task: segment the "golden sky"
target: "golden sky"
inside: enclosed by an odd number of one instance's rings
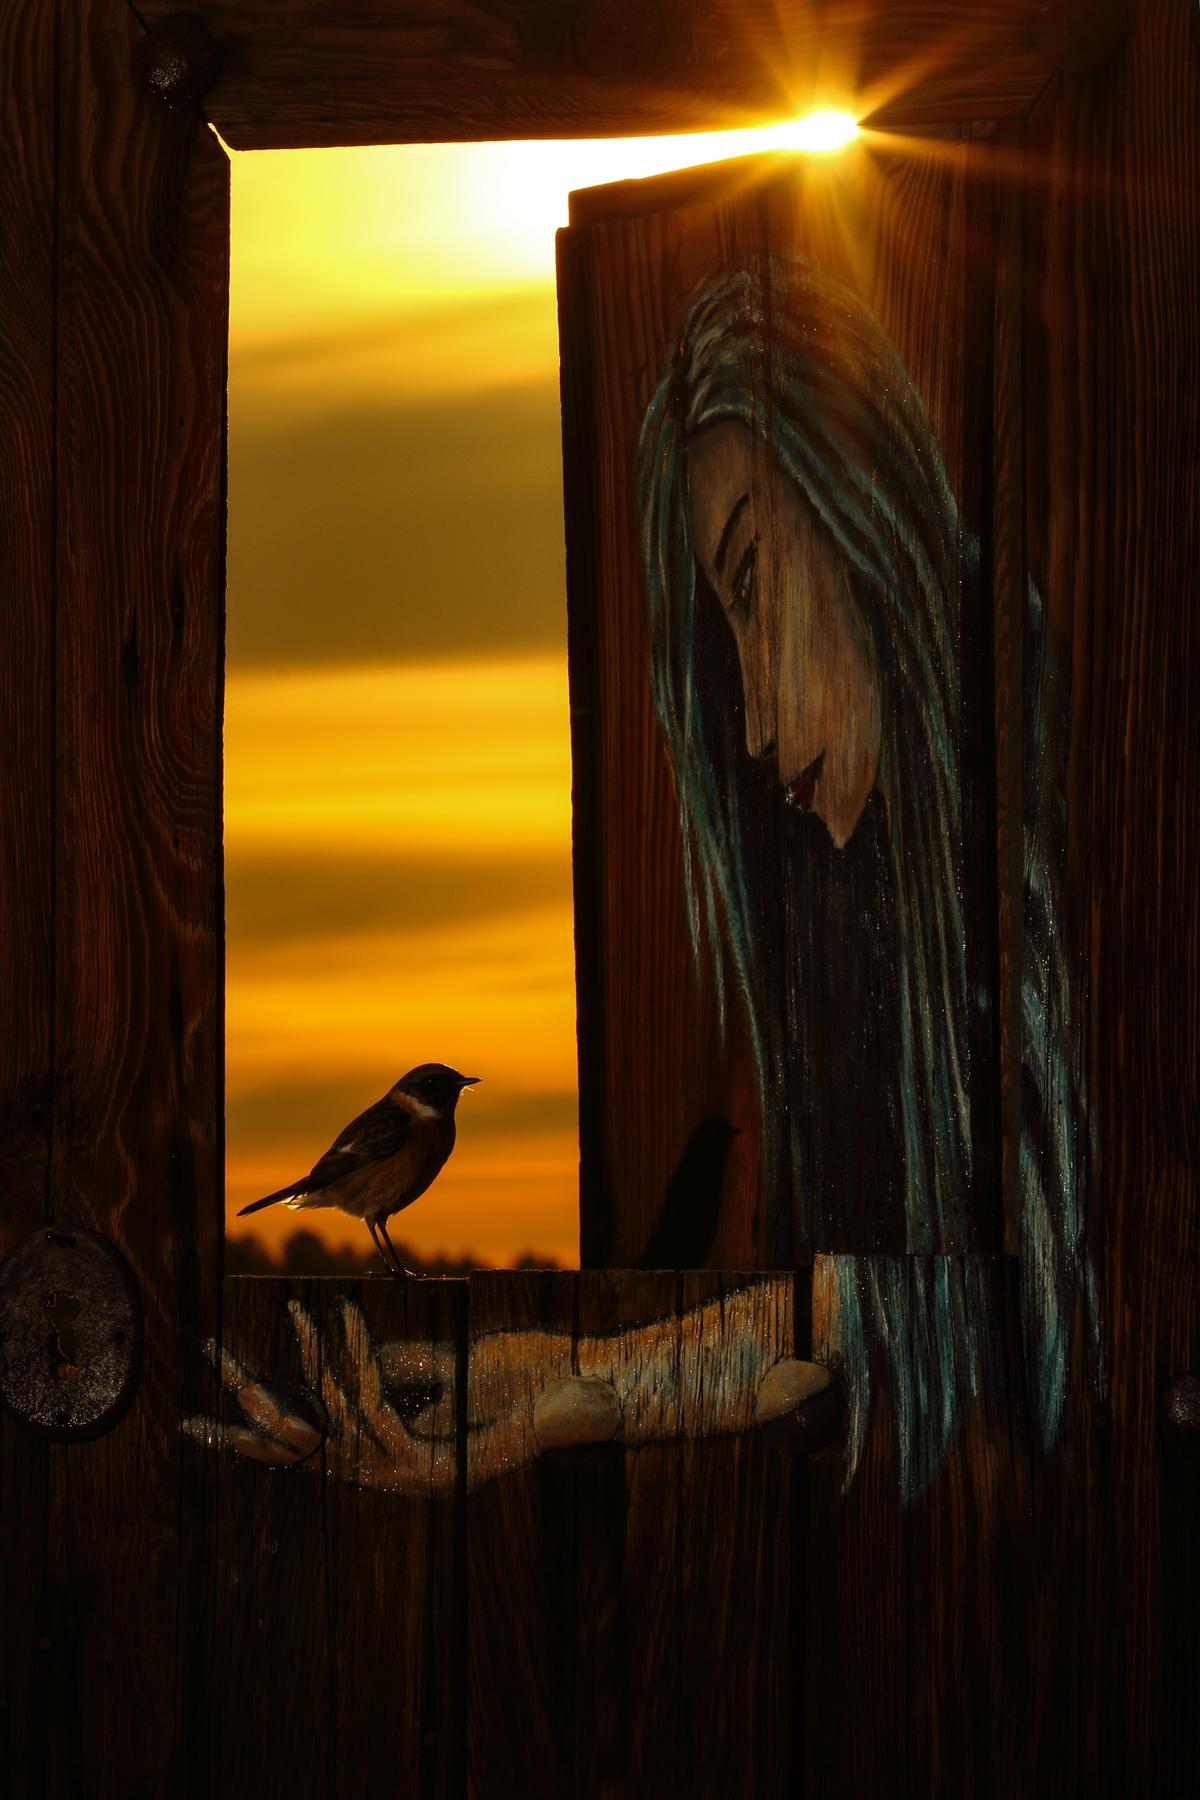
[[[227,1212],[231,1236],[253,1232],[275,1249],[295,1229],[318,1229],[332,1244],[366,1245],[364,1225],[336,1212],[276,1209],[235,1221],[240,1205],[306,1172],[342,1126],[413,1064],[438,1059],[484,1079],[460,1104],[458,1148],[433,1189],[392,1224],[392,1236],[425,1254],[470,1252],[501,1266],[530,1250],[577,1262],[576,1054],[570,864],[570,793],[554,243],[572,189],[795,142],[795,127],[688,138],[231,153],[230,514],[225,776],[227,923]]]

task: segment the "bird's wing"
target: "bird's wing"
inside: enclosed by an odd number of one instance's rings
[[[384,1097],[347,1125],[297,1190],[312,1193],[328,1187],[348,1174],[354,1173],[396,1155],[410,1141],[413,1125],[412,1115],[403,1107]]]

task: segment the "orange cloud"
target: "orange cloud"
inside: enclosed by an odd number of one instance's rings
[[[566,674],[561,657],[549,656],[420,666],[230,675],[226,701],[226,833],[229,841],[261,848],[321,844],[330,855],[401,846],[409,854],[421,851],[566,848],[570,841],[570,763]]]
[[[577,1076],[572,913],[567,888],[570,824],[565,675],[560,659],[543,656],[492,662],[230,675],[227,702],[227,1206],[230,1220],[241,1205],[307,1170],[348,1119],[415,1062],[444,1059],[484,1080],[463,1106],[463,1136],[431,1209],[405,1219],[406,1233],[423,1251],[469,1251],[502,1263],[530,1247],[574,1262],[577,1237],[577,1136],[562,1120],[573,1104]],[[356,1241],[361,1226],[334,1213],[295,1214],[276,1208],[253,1224],[271,1245],[303,1223],[334,1244]],[[297,930],[290,921],[289,874],[305,858],[305,906],[312,912],[314,883],[350,893],[330,921]],[[479,883],[480,895],[439,908],[435,881],[423,885],[424,917],[398,891],[389,909],[388,879],[400,884],[424,859],[440,882]],[[244,929],[238,871],[253,866],[253,930]],[[368,914],[355,919],[353,889],[360,879],[370,884]],[[557,862],[562,871],[544,900],[536,894]],[[281,929],[271,933],[269,906],[277,898]]]

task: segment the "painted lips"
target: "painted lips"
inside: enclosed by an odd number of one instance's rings
[[[785,791],[785,799],[787,804],[806,813],[812,809],[816,786],[822,771],[824,756],[823,750],[788,785]]]

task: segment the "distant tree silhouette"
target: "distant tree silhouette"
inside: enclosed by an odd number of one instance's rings
[[[381,1257],[369,1249],[360,1252],[349,1246],[331,1247],[311,1230],[301,1229],[286,1240],[280,1260],[273,1257],[262,1240],[253,1234],[225,1241],[225,1273],[237,1275],[266,1275],[296,1277],[331,1276],[351,1279],[385,1271]],[[417,1275],[465,1276],[473,1270],[494,1266],[469,1253],[459,1258],[446,1257],[424,1258],[412,1247],[399,1241],[395,1244],[402,1263]],[[555,1259],[534,1251],[525,1251],[511,1265],[518,1270],[556,1269],[561,1266]]]

